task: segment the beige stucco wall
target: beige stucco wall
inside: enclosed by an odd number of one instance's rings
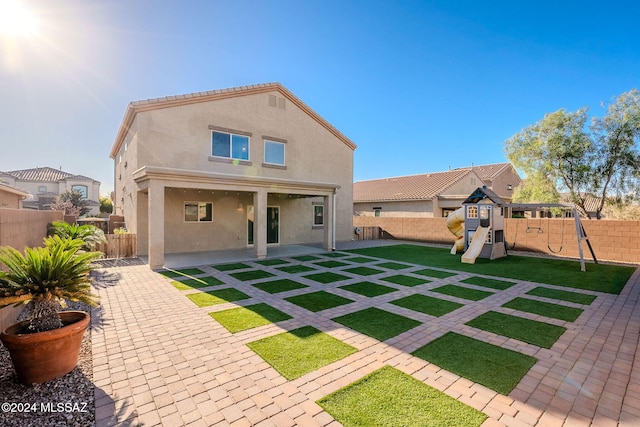
[[[375,216],[374,207],[378,207],[382,208],[380,212],[380,217],[434,217],[433,204],[431,200],[426,201],[422,200],[418,201],[410,201],[380,202],[354,203],[354,214],[361,216]]]
[[[491,189],[506,202],[510,203],[511,199],[513,196],[513,190],[522,182],[518,175],[512,167],[509,167],[497,176],[494,179],[491,183]],[[508,190],[509,185],[511,185],[512,190]]]
[[[8,191],[4,191],[1,187],[0,189],[0,208],[6,208],[17,209],[21,208],[22,202],[22,196]]]
[[[259,177],[336,185],[340,187],[336,192],[336,240],[350,240],[352,233],[353,150],[314,119],[275,89],[273,92],[248,95],[154,110],[138,112],[125,138],[127,150],[123,144],[114,160],[115,192],[115,213],[124,215],[128,229],[138,235],[138,249],[141,256],[147,252],[147,225],[146,190],[133,180],[132,174],[140,168],[151,166],[171,168],[175,170],[198,171],[235,175],[239,177]],[[165,253],[188,251],[246,247],[246,212],[242,219],[237,210],[238,202],[249,205],[253,197],[252,192],[219,200],[214,193],[214,224],[184,224],[183,218],[184,201],[167,191],[165,195]],[[323,199],[303,198],[294,200],[281,199],[275,204],[281,206],[281,244],[323,242],[322,230],[311,228],[313,202]],[[249,162],[220,161],[211,157],[211,132],[210,125],[250,134]],[[264,136],[285,140],[285,169],[264,166]],[[284,108],[269,106],[269,95],[285,100]],[[275,186],[270,192],[268,203],[272,206],[272,199],[281,191]],[[215,181],[201,187],[215,190]],[[200,237],[201,242],[196,247],[193,236]],[[202,233],[196,231],[202,225]]]

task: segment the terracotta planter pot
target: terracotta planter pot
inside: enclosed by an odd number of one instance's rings
[[[0,339],[9,351],[19,381],[24,384],[41,383],[63,376],[73,370],[77,364],[81,344],[84,333],[90,323],[90,317],[88,313],[80,311],[66,311],[59,314],[65,326],[54,330],[36,333],[19,333],[27,325],[26,321],[20,322],[8,327],[0,335]]]

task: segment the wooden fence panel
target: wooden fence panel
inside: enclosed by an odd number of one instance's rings
[[[105,234],[107,241],[106,245],[97,245],[96,250],[104,253],[106,258],[117,258],[136,257],[136,252],[137,240],[135,234]]]

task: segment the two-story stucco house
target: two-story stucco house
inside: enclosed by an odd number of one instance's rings
[[[9,185],[5,183],[0,182],[0,208],[22,209],[23,205],[23,201],[30,195],[24,191]]]
[[[110,154],[114,162],[115,193],[114,214],[124,216],[127,229],[138,236],[138,255],[147,256],[152,269],[163,267],[165,254],[252,248],[257,259],[266,257],[268,245],[322,243],[328,249],[333,248],[336,241],[350,240],[352,232],[352,211],[353,155],[356,145],[278,82],[133,102],[128,106]]]
[[[50,209],[50,205],[55,201],[59,194],[69,191],[75,191],[81,193],[86,202],[86,207],[90,209],[88,215],[99,215],[100,182],[88,177],[74,174],[50,167],[38,167],[36,168],[0,172],[0,181],[24,191],[32,195],[23,202],[23,208],[28,209],[45,210]]]

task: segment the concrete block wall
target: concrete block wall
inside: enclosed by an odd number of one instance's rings
[[[0,208],[0,246],[11,246],[21,251],[26,247],[38,247],[42,246],[43,240],[47,234],[47,225],[54,221],[62,221],[64,216],[62,211],[41,211],[21,209],[16,209]]]

